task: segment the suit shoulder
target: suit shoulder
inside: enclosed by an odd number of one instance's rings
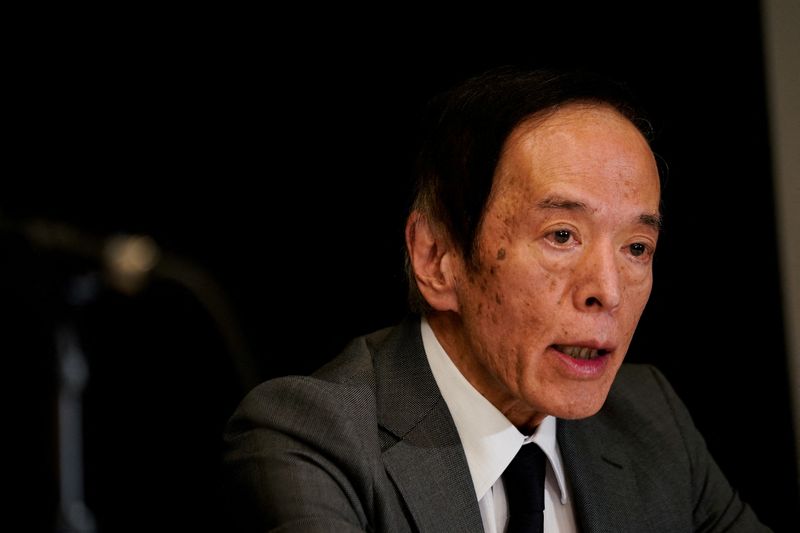
[[[387,328],[352,340],[339,355],[309,376],[287,376],[271,379],[257,386],[244,397],[227,426],[227,434],[245,431],[254,427],[270,427],[279,431],[293,432],[304,425],[299,419],[305,420],[310,428],[335,422],[338,428],[346,428],[346,432],[354,430],[353,424],[366,424],[374,428],[376,421],[376,414],[374,352],[393,328]]]
[[[369,334],[357,337],[349,342],[339,355],[321,367],[312,374],[314,378],[335,383],[350,384],[361,383],[374,384],[374,354],[377,348],[390,333],[393,328],[385,328]]]
[[[632,403],[643,409],[661,409],[668,408],[677,401],[679,401],[676,394],[665,377],[656,367],[646,364],[623,364],[610,391],[608,401],[612,403],[619,402]]]
[[[659,448],[665,441],[680,447],[683,440],[682,432],[693,426],[688,412],[663,375],[654,366],[641,364],[624,364],[619,371],[605,403],[598,414],[591,418],[596,423],[612,428],[621,434],[635,435]]]
[[[253,389],[242,401],[229,420],[224,430],[225,460],[229,463],[254,460],[280,463],[293,461],[292,457],[302,456],[315,463],[330,465],[330,471],[348,471],[368,468],[379,459],[381,446],[375,397],[369,385],[336,383],[307,376],[290,376],[270,380]]]

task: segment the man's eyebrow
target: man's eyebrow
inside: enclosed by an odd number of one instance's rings
[[[555,196],[549,196],[537,202],[537,207],[541,209],[555,209],[578,210],[587,210],[587,206],[582,202],[565,199],[566,198]]]
[[[643,214],[639,216],[639,221],[640,223],[651,227],[657,231],[661,230],[663,226],[663,217],[659,214]]]
[[[585,203],[579,201],[571,200],[558,196],[549,196],[536,203],[537,207],[541,209],[556,209],[573,210],[588,211],[589,209]],[[641,214],[638,218],[638,223],[651,227],[657,231],[661,231],[663,224],[663,218],[659,213],[653,214]]]

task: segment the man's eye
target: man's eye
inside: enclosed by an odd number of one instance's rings
[[[637,257],[642,255],[647,252],[647,246],[642,243],[634,243],[629,246],[630,251],[632,255]]]
[[[567,230],[557,230],[553,232],[553,238],[556,243],[561,244],[565,244],[569,241],[572,236],[571,232]]]

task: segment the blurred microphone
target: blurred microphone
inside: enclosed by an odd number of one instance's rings
[[[103,249],[104,262],[109,283],[120,291],[129,294],[133,294],[142,290],[149,280],[160,259],[161,253],[156,243],[151,237],[144,235],[118,235],[107,240]]]
[[[47,251],[62,252],[100,263],[102,278],[107,285],[126,295],[133,295],[145,289],[153,279],[172,281],[186,288],[209,314],[216,325],[225,342],[243,391],[247,392],[260,381],[259,372],[225,292],[208,272],[193,262],[161,249],[151,236],[120,234],[108,236],[99,236],[65,223],[41,219],[13,221],[0,217],[0,230],[22,235],[33,247]]]
[[[145,235],[130,235],[120,234],[109,237],[99,237],[67,224],[40,219],[35,219],[14,224],[4,223],[5,229],[13,228],[24,236],[34,247],[50,251],[64,252],[95,261],[100,260],[105,281],[113,288],[128,295],[133,295],[146,287],[161,259],[161,252],[154,239]]]

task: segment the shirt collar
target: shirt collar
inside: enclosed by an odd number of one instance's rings
[[[568,501],[562,462],[556,438],[556,419],[549,415],[540,423],[533,435],[525,436],[493,405],[473,387],[461,373],[444,350],[424,316],[421,321],[421,332],[424,348],[434,377],[452,416],[465,452],[477,498],[481,499],[500,477],[523,444],[534,441],[545,452],[557,480],[563,505]]]

